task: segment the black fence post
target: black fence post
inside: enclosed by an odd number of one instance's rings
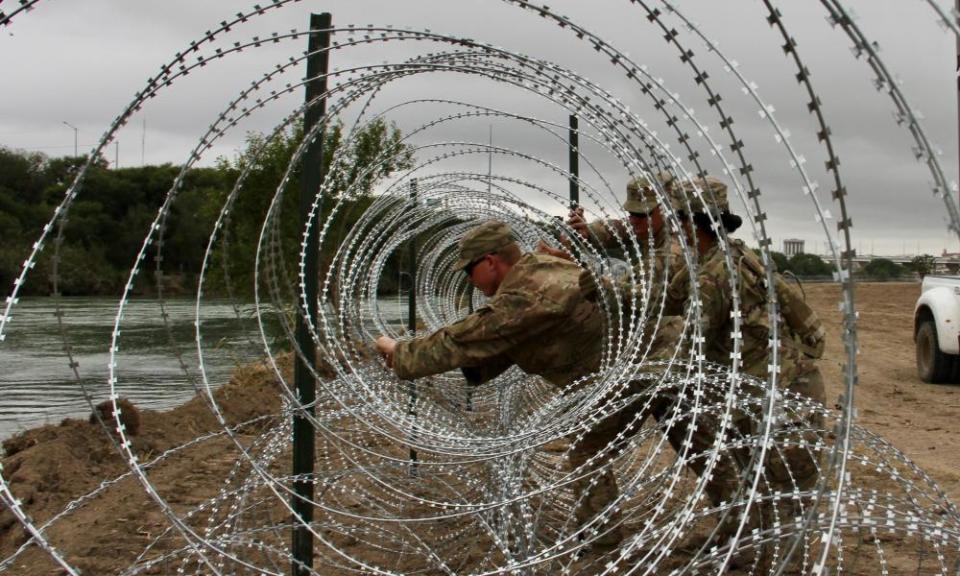
[[[293,560],[291,573],[295,576],[305,576],[313,570],[313,535],[309,528],[313,520],[315,432],[310,419],[315,415],[316,381],[314,376],[316,364],[316,348],[310,333],[308,320],[317,318],[318,264],[320,213],[315,218],[305,242],[304,267],[304,308],[298,316],[296,340],[302,354],[297,357],[295,364],[294,384],[303,411],[293,414],[293,489],[292,506],[297,522],[293,530],[291,550]],[[308,46],[306,99],[309,103],[327,92],[328,52],[332,19],[330,13],[311,14]],[[322,161],[324,132],[320,132],[302,156],[300,202],[301,227],[305,227],[315,197],[325,177]],[[322,98],[306,110],[304,116],[304,134],[308,134],[326,115],[326,99]]]
[[[569,184],[570,209],[574,209],[580,204],[579,189],[579,140],[578,117],[575,115],[569,115],[569,171],[570,173]]]
[[[415,234],[411,234],[408,247],[409,276],[408,309],[408,331],[411,336],[416,336],[416,285],[417,251]],[[413,419],[413,429],[416,429],[416,405],[418,393],[417,385],[414,380],[410,385],[409,413]],[[410,184],[410,193],[411,211],[416,210],[417,194],[417,181],[414,177]],[[409,453],[411,464],[411,474],[417,474],[418,451],[411,447]]]

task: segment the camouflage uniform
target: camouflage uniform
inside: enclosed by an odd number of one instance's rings
[[[730,367],[734,344],[730,274],[736,274],[741,322],[740,370],[744,373],[766,381],[771,359],[767,280],[765,268],[757,255],[739,240],[729,240],[728,250],[733,269],[728,268],[725,255],[718,245],[701,255],[697,281],[699,291],[701,332],[705,360]],[[779,339],[778,353],[778,386],[822,404],[826,401],[823,380],[815,361],[822,354],[823,330],[819,320],[794,287],[788,285],[778,274],[773,274],[780,313],[776,320]],[[809,446],[820,440],[819,433],[808,431],[823,429],[822,415],[809,413],[803,415],[792,415],[795,421],[782,423],[774,431],[788,441],[769,450],[765,467],[767,489],[789,493],[795,488],[804,491],[815,487],[819,474],[818,458],[808,447],[798,445],[798,439]],[[785,497],[778,505],[758,505],[760,513],[750,519],[754,528],[761,517],[768,526],[777,518],[781,522],[791,522],[799,512],[799,502]],[[734,412],[734,430],[745,436],[759,434],[756,424],[763,420],[758,407]],[[676,328],[665,330],[660,345],[669,348],[679,345],[682,322],[666,321],[667,325]],[[725,185],[711,188],[719,212],[729,213]],[[669,292],[678,284],[680,293],[689,289],[689,275],[684,272],[673,279]],[[740,469],[750,458],[749,449],[741,449],[734,455]],[[737,485],[732,484],[719,497],[730,501]],[[808,430],[800,438],[789,430],[796,427]],[[690,200],[695,210],[706,211],[701,202]],[[746,389],[745,394],[761,394],[762,391]],[[723,398],[707,398],[714,403]]]
[[[596,305],[584,299],[580,293],[578,281],[580,269],[576,264],[563,259],[541,254],[526,253],[508,272],[494,296],[472,314],[427,336],[398,342],[394,356],[394,371],[401,379],[412,379],[464,367],[470,382],[477,384],[490,380],[514,364],[529,374],[537,374],[560,388],[599,368],[602,350],[603,318]]]
[[[605,320],[596,304],[585,299],[579,288],[580,267],[575,263],[548,255],[526,253],[511,267],[492,298],[470,315],[427,336],[398,342],[393,356],[393,368],[399,378],[409,379],[440,373],[459,367],[472,385],[488,381],[514,365],[531,374],[537,374],[560,388],[598,370],[601,359]],[[477,257],[495,250],[504,231],[496,223],[482,225],[468,233],[461,242],[458,267],[467,266]],[[573,489],[589,503],[593,498],[588,480],[582,480]],[[600,480],[600,487],[612,484],[615,496],[616,487],[611,473],[607,472]],[[594,516],[591,511],[584,508],[577,511],[577,517],[585,522]],[[592,456],[581,449],[573,459],[580,464]]]
[[[770,337],[770,320],[767,307],[768,297],[764,269],[757,255],[738,240],[729,243],[730,256],[736,268],[741,314],[741,371],[766,381],[771,360]],[[699,273],[698,282],[701,305],[701,328],[705,346],[704,353],[706,360],[729,366],[733,351],[730,280],[723,251],[716,247],[705,255]],[[778,386],[824,404],[825,390],[821,374],[815,360],[818,355],[780,315],[777,327],[779,338],[778,359]],[[779,488],[792,490],[792,484],[784,466],[788,465],[795,481],[801,490],[811,488],[817,480],[818,471],[806,448],[786,448],[772,454],[768,472]],[[822,416],[808,415],[807,422],[798,424],[822,428]],[[782,279],[775,275],[779,291],[787,288]],[[819,320],[814,316],[809,317],[809,322],[819,327]]]
[[[651,261],[649,238],[636,238],[639,245],[641,262],[652,267],[648,269],[646,277],[652,290],[650,301],[656,304],[659,300],[659,293],[665,274],[672,277],[683,265],[683,254],[679,243],[670,232],[666,222],[653,236],[653,257]],[[592,221],[587,227],[590,239],[600,248],[606,250],[615,250],[629,243],[633,230],[622,220]],[[628,212],[651,215],[659,204],[655,193],[647,179],[642,177],[629,181],[626,190],[626,200],[623,205],[623,209]],[[581,287],[588,297],[594,297],[597,289],[592,275],[585,270],[581,276]],[[668,197],[672,199],[673,179],[669,173],[660,173],[655,176],[662,184]],[[677,314],[681,312],[685,297],[678,294],[672,301],[668,302],[670,313]],[[625,278],[619,281],[616,286],[619,293],[625,296],[632,293],[630,280]],[[606,279],[602,279],[605,288],[612,289],[614,284]],[[628,301],[624,303],[632,307],[633,303]],[[640,278],[638,268],[635,275]]]
[[[649,303],[656,311],[646,329],[648,334],[657,329],[657,341],[672,341],[682,333],[683,323],[680,316],[686,304],[689,281],[680,245],[665,223],[654,236],[653,259],[648,259],[649,248],[646,239],[639,239],[643,258],[654,266],[647,276],[650,288]],[[668,392],[658,394],[646,408],[646,413],[640,412],[643,402],[638,402],[598,423],[572,448],[570,458],[573,466],[581,466],[616,439],[617,435],[629,427],[640,425],[649,413],[660,423],[666,422],[679,398]],[[707,415],[698,415],[695,428],[690,430],[692,420],[689,414],[683,414],[666,431],[667,439],[678,454],[686,451],[690,468],[700,477],[705,473],[706,459],[719,429],[719,423]],[[608,471],[593,480],[595,486],[580,487],[583,499],[577,506],[577,519],[582,523],[599,513],[617,497],[618,491],[613,474]],[[714,506],[730,498],[739,485],[739,473],[736,465],[729,456],[718,459],[707,482],[705,490]],[[624,210],[636,213],[651,213],[657,205],[656,198],[646,181],[633,181],[628,188]],[[595,222],[588,226],[596,242],[604,248],[616,246],[619,242],[609,229],[626,231],[622,224],[608,226],[601,222]],[[622,279],[617,287],[625,309],[621,311],[626,317],[636,304],[630,300],[631,292],[630,279]],[[656,373],[630,383],[624,395],[642,395],[651,383],[657,380]],[[588,297],[596,297],[596,285],[588,271],[581,274],[581,284]],[[662,318],[659,309],[665,274],[672,276],[664,295]],[[601,544],[613,544],[620,536],[615,533],[609,533],[597,541]],[[670,180],[660,175],[661,180],[672,195]],[[600,281],[608,289],[612,288],[611,283],[605,279]],[[688,433],[690,446],[685,449]]]
[[[628,244],[633,233],[628,223],[622,220],[593,221],[587,225],[589,238],[599,247],[606,250],[613,250]],[[623,205],[624,210],[631,213],[650,214],[657,208],[658,203],[656,195],[647,178],[639,177],[630,181],[626,188],[626,199]],[[655,265],[659,271],[670,269],[663,266],[664,262],[672,256],[681,257],[681,251],[678,244],[671,236],[665,225],[653,238]],[[655,177],[663,186],[668,197],[671,195],[673,180],[672,174],[659,172]],[[642,258],[647,258],[649,250],[648,238],[637,238]]]
[[[777,320],[779,340],[779,380],[788,389],[823,404],[825,397],[822,380],[815,362],[822,355],[824,330],[818,317],[803,301],[803,296],[777,273],[773,275],[780,314]],[[758,255],[738,240],[729,240],[728,251],[737,275],[741,318],[741,366],[744,373],[763,379],[768,378],[770,320],[767,306],[768,296],[766,270]],[[700,292],[702,333],[706,340],[705,359],[728,366],[733,350],[730,285],[730,274],[723,251],[717,245],[700,256],[700,266],[697,280]],[[715,213],[729,212],[725,184],[709,176],[703,186],[711,191],[715,205],[709,209]],[[689,289],[689,274],[685,273],[673,278],[668,292],[686,293]],[[699,199],[691,198],[691,205],[694,210],[707,211]]]
[[[791,317],[789,305],[800,297],[776,274],[778,300],[783,315],[777,326],[781,338],[779,351],[779,382],[789,390],[821,403],[825,400],[823,381],[814,360],[822,351],[822,328],[814,313],[804,306],[799,307],[805,315],[788,325],[782,318]],[[730,252],[736,267],[742,316],[741,369],[745,373],[765,380],[770,359],[766,280],[765,270],[755,254],[738,241],[732,241]],[[701,256],[698,281],[705,359],[721,365],[730,365],[733,342],[729,275],[723,252],[716,247]],[[818,463],[807,447],[781,446],[769,454],[765,472],[771,488],[782,491],[807,490],[814,486],[818,477]],[[681,315],[688,304],[691,280],[688,268],[678,267],[666,290],[663,317],[658,325],[653,354],[671,352],[681,343],[684,325]],[[671,444],[679,453],[686,436],[690,431],[689,466],[701,477],[707,461],[699,456],[711,450],[721,425],[715,416],[699,414],[696,429],[689,431],[690,415],[684,415],[666,432]],[[705,492],[715,506],[733,499],[739,487],[740,471],[749,458],[749,453],[721,454],[705,487]],[[574,452],[581,462],[611,442],[637,412],[628,410],[604,420],[588,434]],[[597,513],[617,495],[611,478],[602,480],[585,507]],[[725,185],[717,179],[709,178],[696,184],[709,191],[723,212],[728,212]],[[677,400],[667,393],[653,399],[650,412],[661,423]],[[740,412],[735,415],[735,426],[745,435],[752,435],[757,415]],[[786,424],[822,429],[821,417],[808,414],[803,421]],[[792,502],[779,510],[781,521],[789,520],[796,512]],[[626,393],[633,394],[644,391],[644,382],[633,382]],[[667,253],[675,262],[683,262],[678,249]],[[691,197],[693,210],[704,211],[703,203]],[[707,395],[706,402],[721,402],[723,397]],[[819,439],[806,433],[803,439],[809,444]],[[803,325],[804,337],[790,326]],[[664,259],[656,258],[655,265],[663,266]],[[820,335],[810,340],[811,333]],[[724,531],[736,526],[723,526]]]

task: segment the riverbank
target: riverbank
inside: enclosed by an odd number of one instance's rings
[[[106,479],[120,479],[71,515],[68,520],[54,524],[47,537],[68,550],[75,565],[90,574],[112,573],[131,562],[164,522],[160,509],[147,498],[143,486],[128,474],[129,468],[98,424],[78,419],[67,419],[56,425],[43,426],[20,434],[3,443],[8,455],[2,460],[4,476],[37,525],[41,525],[65,508],[70,501],[93,491]],[[140,410],[140,434],[131,437],[131,449],[141,462],[150,462],[175,447],[188,446],[151,467],[148,473],[162,490],[180,494],[171,501],[191,505],[215,494],[218,483],[228,472],[214,465],[232,453],[231,441],[222,433],[190,446],[192,441],[224,430],[203,396],[198,395],[180,407],[167,411]],[[254,437],[258,431],[273,424],[280,411],[281,386],[272,368],[260,363],[239,369],[230,381],[212,394],[225,422],[241,439]],[[8,557],[27,539],[27,535],[8,509],[0,513],[0,557]],[[34,547],[14,563],[16,574],[49,574],[53,566],[45,554]],[[289,354],[281,358],[281,366],[287,377],[293,372]]]

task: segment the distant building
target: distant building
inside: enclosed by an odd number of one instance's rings
[[[800,239],[783,239],[783,253],[789,258],[799,254],[804,254],[804,240]]]

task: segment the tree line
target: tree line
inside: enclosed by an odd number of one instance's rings
[[[235,158],[219,158],[213,167],[190,168],[184,175],[164,227],[161,266],[166,291],[183,293],[194,290],[212,228],[227,198],[242,173],[248,173],[222,233],[227,239],[216,254],[221,260],[209,268],[205,294],[225,293],[228,279],[235,295],[248,296],[253,292],[254,255],[267,209],[303,136],[302,126],[296,125],[274,138],[251,132]],[[147,231],[182,168],[169,164],[113,169],[100,157],[88,172],[81,191],[72,205],[62,235],[54,285],[53,248],[48,245],[37,262],[20,294],[113,295],[121,290]],[[9,291],[34,243],[86,159],[82,157],[49,158],[44,154],[0,148],[0,248],[0,291]],[[336,154],[345,160],[342,170],[334,171],[331,199],[344,201],[336,213],[320,255],[321,270],[331,262],[334,251],[373,200],[372,189],[385,178],[412,165],[412,149],[403,143],[397,126],[379,120],[367,124],[348,140],[340,123],[331,124],[323,134],[323,166],[328,169]],[[283,281],[295,285],[300,238],[298,195],[301,177],[298,169],[292,172],[282,204],[276,240],[285,264]],[[935,258],[923,254],[904,267],[884,258],[872,259],[857,274],[880,281],[930,274]],[[831,277],[834,266],[813,254],[786,255],[772,252],[778,270],[804,278]],[[156,287],[157,250],[148,250],[135,289],[142,294]],[[401,263],[393,258],[382,276],[381,291],[396,291]]]
[[[909,263],[902,265],[886,258],[873,258],[857,271],[856,275],[868,280],[885,281],[911,278],[915,275],[922,277],[933,272],[935,259],[932,255],[925,254],[916,256]],[[772,251],[771,255],[779,272],[789,272],[801,278],[812,278],[831,277],[834,272],[834,265],[813,254],[796,254],[789,258],[783,253]]]
[[[296,125],[274,138],[251,132],[235,158],[219,158],[213,167],[197,167],[186,170],[164,225],[160,267],[165,289],[174,293],[194,290],[213,227],[225,202],[243,172],[247,174],[221,234],[228,241],[217,249],[218,264],[210,267],[206,295],[226,291],[227,276],[234,293],[248,297],[253,292],[254,255],[268,207],[303,136],[302,126]],[[62,231],[58,261],[53,263],[53,245],[46,245],[21,291],[21,295],[49,295],[55,291],[64,295],[116,295],[122,288],[150,227],[182,167],[170,164],[113,169],[100,157],[88,171],[80,192],[72,204]],[[0,291],[9,292],[44,225],[48,222],[87,158],[81,157],[50,158],[45,155],[0,147],[0,266]],[[412,165],[412,147],[403,143],[398,127],[379,119],[364,126],[352,138],[346,139],[342,123],[329,125],[323,135],[323,164],[326,172],[336,154],[343,160],[343,170],[334,170],[331,199],[344,200],[329,226],[331,237],[322,245],[321,266],[329,263],[338,244],[373,200],[372,190],[383,179]],[[299,206],[300,168],[292,172],[280,208],[281,216],[274,239],[286,264],[282,281],[295,282],[300,244]],[[148,249],[135,290],[149,294],[157,284],[158,249]],[[51,238],[60,236],[57,227]]]

